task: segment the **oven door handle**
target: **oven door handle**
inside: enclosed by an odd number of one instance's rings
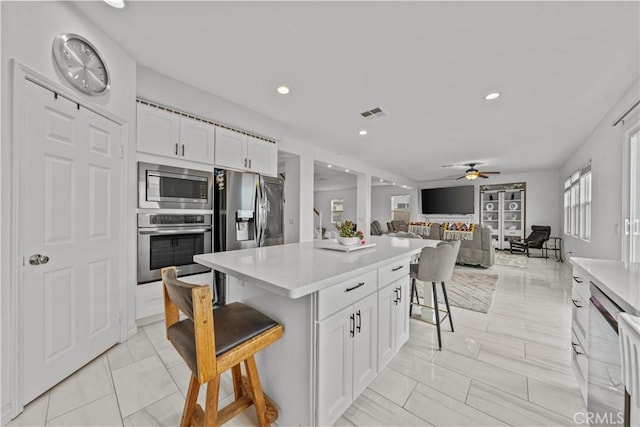
[[[144,235],[166,235],[185,234],[200,233],[207,232],[213,230],[210,228],[183,228],[185,229],[174,230],[176,229],[170,230],[147,230],[143,229],[138,231],[139,234]]]

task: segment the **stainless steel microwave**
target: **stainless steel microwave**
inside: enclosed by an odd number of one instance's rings
[[[191,170],[139,162],[138,167],[138,180],[139,208],[180,209],[212,209],[213,172]]]

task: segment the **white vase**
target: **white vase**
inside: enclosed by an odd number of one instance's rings
[[[361,240],[357,237],[337,237],[339,244],[346,246],[352,246],[357,244]]]

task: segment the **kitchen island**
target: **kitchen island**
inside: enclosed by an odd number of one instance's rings
[[[376,246],[345,253],[320,247],[337,244],[332,241],[318,241],[199,255],[193,257],[196,262],[227,274],[226,303],[240,301],[258,309],[284,325],[284,337],[257,355],[263,387],[279,408],[278,425],[332,425],[408,339],[409,329],[409,261],[425,247],[438,245],[436,240],[371,237],[368,241]]]

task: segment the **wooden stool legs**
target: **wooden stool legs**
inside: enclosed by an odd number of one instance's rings
[[[232,375],[235,401],[218,412],[218,406],[220,381],[218,376],[207,384],[207,396],[204,410],[197,402],[200,386],[196,377],[192,375],[190,382],[180,427],[201,426],[217,426],[227,421],[253,404],[255,407],[258,421],[261,427],[268,426],[278,418],[278,411],[272,400],[263,393],[254,356],[251,356],[244,361],[247,376],[243,377],[241,371],[241,364],[232,367]]]
[[[191,375],[189,386],[185,402],[183,413],[180,424],[180,427],[190,427],[192,424],[192,418],[194,418],[196,409],[198,394],[199,394],[200,384],[195,376]]]

